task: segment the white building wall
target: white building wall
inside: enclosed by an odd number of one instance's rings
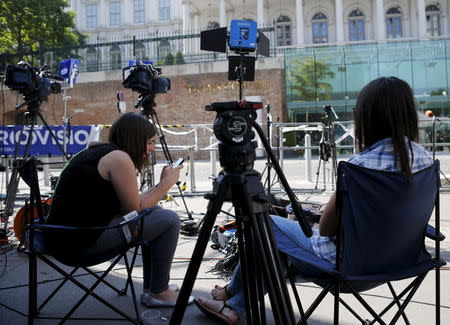
[[[122,38],[130,38],[134,35],[142,35],[146,37],[152,37],[158,31],[159,35],[166,33],[181,33],[197,29],[204,30],[210,21],[220,23],[220,16],[225,17],[228,27],[231,20],[247,18],[257,20],[259,7],[259,15],[264,17],[264,22],[257,22],[261,25],[272,25],[281,15],[289,17],[292,45],[302,46],[313,43],[312,30],[312,16],[321,10],[327,17],[328,29],[328,43],[336,42],[337,23],[336,18],[336,0],[281,0],[277,1],[261,0],[221,0],[215,1],[193,0],[170,0],[170,21],[159,21],[159,0],[145,0],[145,22],[140,24],[134,24],[134,0],[120,0],[121,6],[121,26],[110,26],[109,7],[111,0],[70,0],[70,7],[75,13],[75,19],[78,29],[92,38],[92,42],[106,40],[112,36]],[[424,1],[425,5],[434,4],[439,4],[441,12],[441,36],[448,36],[450,32],[450,25],[449,21],[450,11],[449,0],[432,1],[428,0],[342,0],[343,17],[344,41],[349,42],[349,22],[348,17],[351,11],[358,8],[364,13],[365,21],[365,40],[376,40],[381,30],[381,35],[386,35],[386,21],[385,12],[392,7],[398,7],[402,14],[403,38],[419,38],[425,27],[419,25],[418,5]],[[86,28],[86,5],[96,3],[98,7],[97,28]],[[184,46],[185,54],[199,52],[198,43],[193,42]],[[381,19],[377,19],[376,5],[381,2],[383,11]],[[303,28],[297,29],[296,23],[303,20]],[[303,30],[303,38],[295,34],[297,30]],[[302,3],[302,10],[296,10],[296,3]],[[304,17],[295,17],[298,12],[302,13]],[[379,40],[384,41],[385,36]],[[220,2],[224,4],[221,8]]]

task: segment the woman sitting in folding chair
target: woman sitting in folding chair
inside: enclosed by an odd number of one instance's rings
[[[355,110],[355,136],[360,152],[350,158],[348,162],[357,165],[372,169],[388,171],[400,171],[412,180],[412,174],[433,164],[433,160],[425,149],[413,141],[418,140],[418,118],[412,90],[406,82],[394,77],[387,78],[383,77],[372,81],[364,87],[358,97]],[[303,249],[327,261],[334,263],[336,256],[336,247],[334,241],[337,229],[336,200],[335,192],[327,204],[320,219],[319,230],[313,229],[313,237],[307,238],[303,233],[297,222],[272,215],[273,225]],[[239,264],[230,282],[224,287],[217,286],[211,291],[212,299],[199,297],[195,301],[198,307],[209,316],[230,324],[235,323],[245,312],[245,307],[240,270]]]
[[[162,170],[159,184],[139,195],[136,172],[140,172],[148,165],[150,152],[155,149],[156,129],[151,122],[139,113],[125,113],[112,125],[109,135],[109,143],[95,143],[72,158],[62,172],[56,187],[47,221],[48,224],[79,227],[100,227],[118,224],[124,220],[122,216],[135,209],[143,218],[142,239],[149,242],[151,246],[142,246],[142,252],[144,280],[144,290],[140,301],[147,306],[174,306],[178,295],[176,285],[168,285],[172,261],[177,244],[180,224],[179,217],[175,212],[159,207],[158,202],[178,180],[181,166],[174,168],[166,167]],[[112,256],[126,244],[121,233],[115,229],[109,229],[96,233],[90,232],[81,237],[69,238],[71,234],[66,232],[49,232],[49,244],[60,249],[61,253],[67,256],[83,251],[94,260],[104,260],[107,256]]]

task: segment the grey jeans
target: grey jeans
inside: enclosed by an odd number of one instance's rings
[[[144,245],[142,248],[143,272],[143,284],[144,290],[149,290],[153,293],[160,293],[167,289],[170,275],[171,266],[178,240],[180,225],[180,221],[179,216],[173,211],[156,206],[152,208],[142,210],[138,215],[144,215],[143,229],[142,234],[144,240],[149,242],[148,246]],[[106,254],[124,244],[124,239],[122,234],[116,229],[109,229],[104,231],[94,244],[89,250],[89,254],[96,255]],[[122,215],[111,220],[109,226],[115,225],[123,221]]]

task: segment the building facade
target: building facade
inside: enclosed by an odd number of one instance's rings
[[[450,9],[449,0],[434,1],[424,0],[284,0],[277,1],[257,0],[108,0],[70,0],[70,10],[75,11],[77,28],[82,32],[88,34],[92,42],[135,35],[152,35],[171,32],[185,34],[228,25],[231,19],[249,19],[257,21],[260,26],[275,25],[277,46],[302,46],[306,44],[325,43],[335,43],[406,38],[423,39],[450,35],[449,17]],[[191,51],[199,50],[188,47]]]

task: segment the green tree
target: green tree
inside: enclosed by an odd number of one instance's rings
[[[68,6],[67,0],[47,0],[43,1],[35,0],[0,0],[0,54],[0,64],[10,63],[14,64],[23,58],[33,65],[40,64],[48,64],[51,62],[45,62],[50,59],[54,62],[59,62],[59,59],[77,56],[70,50],[64,48],[77,46],[83,43],[85,36],[78,32],[75,28],[74,13],[65,10]],[[53,49],[50,54],[44,55],[47,49]]]
[[[326,81],[331,80],[335,77],[335,73],[331,69],[331,64],[319,60],[298,58],[293,61],[287,69],[287,77],[289,82],[290,82],[294,97],[302,101],[310,102],[320,100],[330,100],[332,92],[332,85]],[[286,145],[297,145],[297,132],[289,132],[286,136]],[[305,121],[309,122],[309,109],[305,108]],[[295,123],[299,121],[291,121]]]
[[[173,65],[175,60],[174,56],[170,53],[165,57],[164,62],[164,64],[167,65]]]
[[[175,64],[183,64],[185,63],[183,55],[181,52],[182,51],[178,51],[175,56]]]
[[[305,101],[327,100],[331,99],[332,88],[331,84],[326,81],[331,80],[335,77],[335,73],[331,69],[331,64],[319,60],[307,59],[309,60],[295,59],[288,70],[288,78],[292,85],[292,89],[300,100]]]

